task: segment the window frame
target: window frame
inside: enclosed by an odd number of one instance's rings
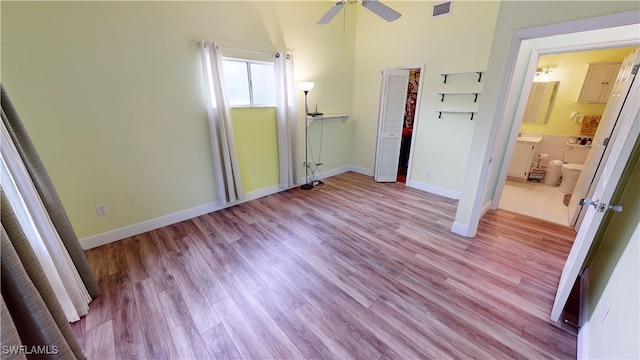
[[[273,69],[274,63],[271,61],[263,61],[231,56],[222,56],[223,68],[226,61],[227,62],[236,62],[245,64],[249,93],[249,104],[228,104],[232,108],[273,108],[277,107],[277,101],[274,95],[273,104],[256,104],[254,97],[254,86],[251,71],[251,64],[262,65],[270,65]],[[273,72],[273,87],[274,94],[276,90],[275,85],[275,69]],[[227,80],[225,77],[225,83]]]

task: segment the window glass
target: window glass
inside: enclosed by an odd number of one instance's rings
[[[273,66],[272,64],[251,63],[250,66],[251,81],[253,92],[253,105],[275,105],[276,101],[275,96],[275,76]]]
[[[231,106],[246,106],[251,105],[251,101],[249,83],[249,75],[247,69],[247,63],[242,61],[223,60],[223,68],[225,85],[225,89],[227,93],[227,98]]]

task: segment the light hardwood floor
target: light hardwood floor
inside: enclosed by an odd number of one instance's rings
[[[103,292],[90,306],[90,313],[72,326],[89,359],[195,359],[218,358],[272,359],[413,359],[576,358],[576,337],[550,323],[548,319],[559,276],[575,234],[570,228],[498,209],[483,216],[476,238],[470,239],[450,233],[457,202],[396,184],[380,184],[362,175],[347,173],[326,180],[327,188],[319,191],[290,190],[86,251]]]

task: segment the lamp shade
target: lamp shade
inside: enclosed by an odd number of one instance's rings
[[[301,90],[306,92],[311,90],[314,87],[315,83],[313,82],[299,82],[298,85]]]

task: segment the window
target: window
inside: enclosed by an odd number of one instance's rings
[[[225,82],[225,86],[230,106],[238,107],[245,106],[276,106],[275,87],[275,78],[274,67],[272,63],[230,58],[223,58],[223,69]]]

